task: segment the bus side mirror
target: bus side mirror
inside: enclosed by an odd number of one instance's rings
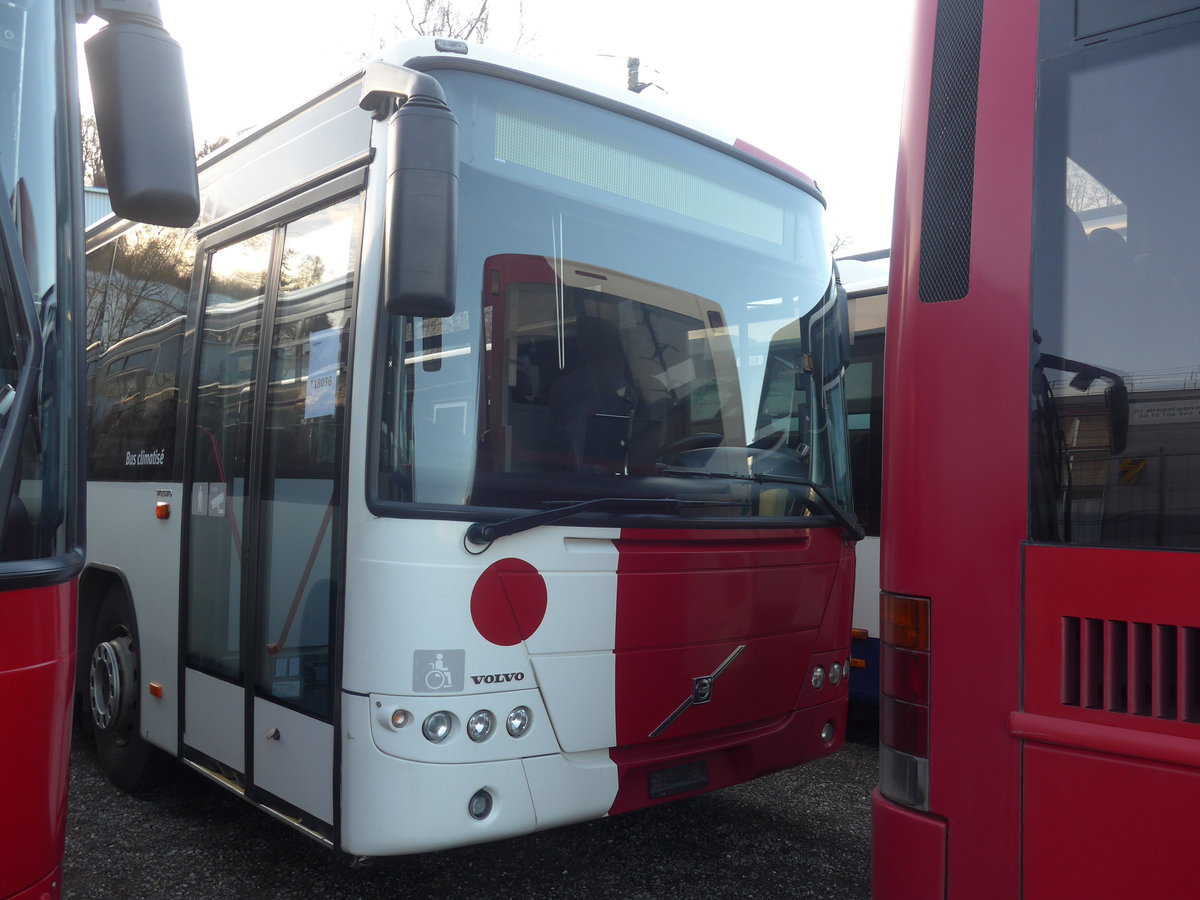
[[[425,97],[413,97],[392,114],[388,127],[388,172],[384,234],[385,304],[388,313],[429,318],[452,316],[455,308],[458,172],[458,122],[446,105],[423,102]]]
[[[181,46],[150,18],[131,21],[117,21],[106,26],[85,44],[97,126],[108,180],[110,202],[114,211],[128,220],[183,228],[194,224],[199,214],[199,196],[192,128]]]

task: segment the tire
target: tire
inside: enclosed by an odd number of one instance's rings
[[[140,737],[140,673],[135,629],[122,586],[112,585],[104,595],[92,629],[86,657],[79,659],[88,675],[86,691],[87,715],[102,768],[116,786],[128,792],[136,792],[161,783],[170,772],[170,758]]]

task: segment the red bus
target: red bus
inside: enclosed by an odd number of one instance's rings
[[[1194,219],[1200,184],[1193,167],[1200,122],[1193,86],[1200,83],[1200,7],[1182,0],[1124,3],[1107,0],[928,0],[919,4],[898,175],[885,388],[891,414],[885,426],[882,573],[881,783],[873,801],[875,897],[1120,897],[1177,893],[1194,879],[1192,846],[1200,801],[1200,614],[1189,597],[1200,576],[1200,309],[1191,296],[1200,274]]]
[[[199,205],[181,56],[147,3],[136,13],[123,2],[8,0],[0,4],[0,241],[0,798],[0,898],[56,898],[60,893],[74,671],[76,577],[83,566],[82,471],[83,300],[82,183],[74,24],[97,13],[111,23],[88,43],[87,51],[113,206],[133,218],[180,225],[195,220]]]

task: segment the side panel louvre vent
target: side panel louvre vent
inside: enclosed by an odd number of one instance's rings
[[[971,243],[977,107],[983,0],[939,0],[937,12],[931,78],[921,229],[921,254],[919,276],[919,295],[921,302],[939,302],[962,299],[968,291]]]
[[[1065,706],[1186,722],[1200,722],[1200,628],[1195,627],[1075,617],[1063,617],[1062,624],[1061,702]]]

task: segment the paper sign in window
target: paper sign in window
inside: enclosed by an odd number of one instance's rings
[[[306,385],[305,408],[305,419],[311,419],[335,414],[338,372],[338,355],[340,343],[340,328],[332,328],[311,333],[309,337],[309,372]]]

